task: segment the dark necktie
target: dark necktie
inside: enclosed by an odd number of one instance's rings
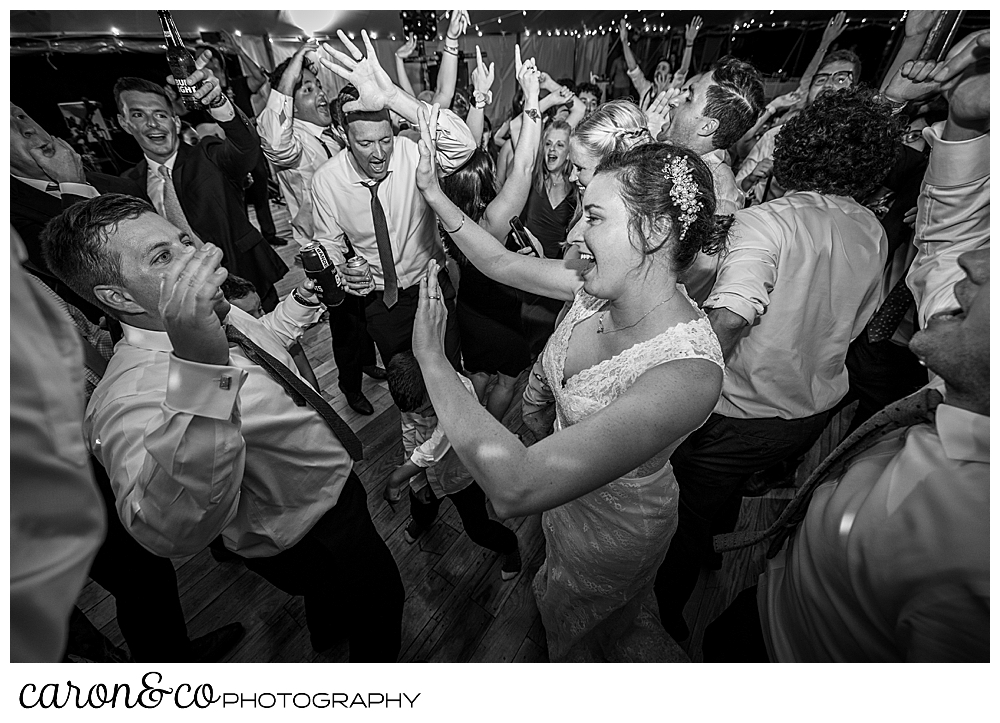
[[[332,157],[332,153],[326,141],[329,141],[339,145],[336,137],[332,130],[328,127],[322,131],[320,136],[316,136],[323,147],[328,159]]]
[[[383,207],[378,197],[378,189],[384,179],[371,183],[368,187],[371,194],[371,208],[378,251],[383,274],[384,286],[383,301],[388,309],[395,305],[398,296],[397,281],[392,250],[387,223]]]
[[[872,446],[890,432],[917,424],[933,420],[933,412],[943,399],[941,394],[936,389],[926,388],[889,405],[865,422],[830,453],[809,476],[773,524],[765,531],[744,531],[720,535],[713,538],[716,552],[725,552],[747,547],[773,537],[767,553],[767,558],[772,558],[780,551],[785,540],[792,535],[806,513],[811,496],[820,483],[842,472],[847,462]]]
[[[891,338],[908,310],[914,302],[913,294],[905,282],[906,273],[899,279],[870,321],[866,328],[870,343],[877,343]]]
[[[286,366],[259,346],[232,324],[225,326],[227,339],[241,348],[248,359],[263,368],[276,382],[280,384],[298,406],[309,405],[320,415],[343,445],[353,460],[360,461],[363,457],[363,445],[347,424],[320,395]]]

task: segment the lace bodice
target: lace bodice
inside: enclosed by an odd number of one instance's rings
[[[582,370],[564,381],[563,376],[570,338],[576,325],[601,310],[607,301],[591,296],[581,289],[566,317],[553,334],[544,352],[542,365],[547,381],[555,396],[558,428],[569,426],[606,406],[626,391],[644,371],[670,360],[699,358],[710,360],[724,369],[724,362],[719,342],[704,312],[698,309],[698,318],[673,326],[651,339],[638,343],[614,356]],[[625,477],[643,476],[663,466],[676,444],[672,444]],[[687,296],[683,286],[678,284],[678,292]]]

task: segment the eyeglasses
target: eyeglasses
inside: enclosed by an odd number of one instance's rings
[[[911,143],[920,140],[922,137],[923,128],[919,129],[911,129],[904,131],[901,137],[903,143]]]
[[[834,85],[839,86],[845,86],[853,83],[853,71],[841,71],[833,74],[827,73],[820,73],[815,75],[813,79],[813,86],[817,86],[824,85],[830,82]]]

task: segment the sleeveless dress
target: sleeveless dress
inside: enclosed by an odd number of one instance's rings
[[[635,470],[583,496],[542,514],[542,525],[546,543],[546,558],[534,581],[534,591],[546,634],[551,662],[591,661],[663,661],[676,656],[676,649],[654,615],[642,604],[651,598],[652,584],[677,525],[678,489],[668,458],[683,439],[679,439]],[[698,318],[677,325],[565,380],[563,376],[569,342],[575,325],[601,310],[607,302],[580,291],[567,315],[550,338],[542,357],[543,372],[556,398],[556,433],[608,405],[624,393],[646,369],[675,359],[707,359],[725,369],[720,345],[705,314],[698,309]]]

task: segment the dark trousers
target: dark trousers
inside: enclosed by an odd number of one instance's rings
[[[299,542],[289,549],[272,557],[244,558],[247,567],[287,593],[304,596],[307,622],[313,647],[318,651],[325,650],[346,635],[350,641],[350,662],[396,662],[401,644],[401,626],[404,592],[399,572],[392,555],[374,527],[368,510],[365,490],[358,476],[352,471],[334,508],[328,511]]]
[[[758,610],[757,599],[758,588],[756,585],[742,591],[722,614],[706,628],[702,645],[704,662],[709,663],[719,662],[764,663],[769,661]]]
[[[276,237],[276,228],[269,207],[268,174],[267,161],[262,157],[251,172],[252,184],[245,192],[245,200],[254,207],[258,223],[263,237],[268,241]]]
[[[848,393],[839,406],[843,407],[855,400],[859,403],[848,432],[852,432],[865,421],[889,404],[913,393],[928,382],[927,368],[921,366],[916,356],[907,348],[886,340],[875,343],[869,341],[866,328],[850,345],[846,359],[850,385]]]
[[[368,333],[374,341],[384,362],[388,363],[394,354],[412,349],[412,333],[419,295],[419,286],[415,285],[408,288],[398,290],[397,303],[390,309],[383,303],[383,291],[374,291],[364,299]],[[456,291],[446,270],[442,269],[438,277],[441,290],[448,312],[445,343],[445,353],[456,370],[461,369],[459,334],[456,305]]]
[[[499,522],[489,518],[486,508],[486,496],[477,483],[474,482],[465,489],[447,496],[454,504],[461,518],[465,532],[477,544],[488,549],[505,554],[517,551],[518,543],[516,534]],[[441,501],[432,494],[429,502],[421,502],[410,489],[409,493],[410,509],[411,517],[423,528],[430,527],[437,515]]]
[[[659,568],[654,586],[663,625],[677,639],[687,638],[682,612],[697,582],[702,561],[712,552],[712,535],[734,531],[738,520],[742,499],[741,488],[755,472],[807,452],[821,434],[827,422],[829,411],[801,419],[736,419],[713,413],[705,424],[689,436],[675,451],[670,460],[679,486],[680,496],[678,525],[664,561]]]
[[[129,534],[119,519],[110,482],[101,464],[92,459],[94,475],[106,506],[108,527],[107,535],[97,554],[90,572],[91,578],[107,590],[115,599],[117,621],[132,658],[137,662],[183,662],[191,660],[190,643],[180,602],[175,571],[170,560],[155,555],[144,548]]]
[[[368,333],[365,315],[365,299],[347,294],[342,304],[328,309],[333,353],[338,370],[338,386],[344,394],[361,392],[362,382],[362,367],[376,365],[376,355],[374,342]]]

